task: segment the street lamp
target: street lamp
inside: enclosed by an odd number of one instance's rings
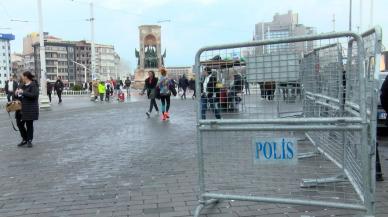
[[[43,25],[42,4],[41,0],[37,0],[38,13],[39,21],[39,31],[40,51],[40,75],[41,77],[40,82],[41,87],[40,106],[42,108],[50,108],[50,104],[47,95],[46,73],[46,66],[45,49],[44,40]],[[16,21],[22,22],[23,21],[15,20]]]
[[[84,68],[84,82],[87,83],[87,71],[88,69],[86,68],[88,67],[83,64],[77,62],[73,60],[71,60],[74,64],[78,65]]]

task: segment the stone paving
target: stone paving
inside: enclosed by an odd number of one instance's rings
[[[84,216],[107,216],[156,217],[191,216],[197,204],[197,176],[195,114],[193,101],[172,100],[171,121],[162,123],[157,116],[146,120],[144,113],[148,106],[144,98],[134,97],[132,101],[127,103],[92,103],[85,97],[65,97],[62,105],[56,105],[54,100],[52,111],[43,111],[35,126],[34,149],[15,147],[19,140],[18,134],[11,129],[6,112],[0,111],[0,217],[16,216],[51,217]],[[302,217],[311,216],[354,216],[348,210],[330,210],[319,207],[295,206],[233,201],[225,201],[203,211],[204,216],[214,217],[241,216]],[[388,216],[388,181],[377,183],[377,217]],[[388,175],[388,139],[383,138],[381,148],[384,172]]]

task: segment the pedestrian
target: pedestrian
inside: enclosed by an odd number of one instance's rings
[[[131,81],[129,77],[127,77],[124,83],[125,83],[126,93],[127,91],[127,97],[131,96],[130,95],[130,91]]]
[[[145,84],[143,90],[142,89],[141,95],[144,95],[145,91],[147,91],[147,96],[150,101],[149,109],[146,113],[146,114],[149,119],[153,109],[154,107],[158,115],[159,111],[155,98],[156,100],[156,86],[158,82],[158,78],[156,77],[155,76],[155,72],[151,70],[151,71],[148,72],[148,77],[145,81]]]
[[[111,93],[112,91],[112,87],[110,82],[109,81],[108,79],[105,84],[105,93],[106,91],[105,97],[105,101],[109,102]]]
[[[184,98],[186,101],[186,95],[187,87],[189,86],[189,82],[188,79],[187,79],[185,74],[183,74],[183,75],[179,80],[179,85],[181,88],[183,92],[181,96],[182,101]]]
[[[202,119],[206,119],[207,104],[208,105],[209,104],[215,115],[216,119],[221,119],[218,100],[219,100],[217,95],[219,92],[218,88],[216,87],[217,83],[217,79],[215,75],[214,76],[211,69],[206,67],[204,70],[204,77],[203,81],[201,85],[201,115]]]
[[[173,82],[168,78],[166,69],[162,68],[161,67],[160,72],[161,76],[156,87],[159,88],[161,104],[162,104],[162,117],[161,117],[163,121],[168,120],[170,117],[169,113],[170,103],[171,92],[171,88],[175,88],[175,86]]]
[[[98,98],[99,94],[98,85],[99,87],[99,80],[93,80],[92,85],[92,93],[94,96],[94,102],[96,102]]]
[[[7,96],[7,101],[9,102],[14,100],[14,98],[15,92],[18,86],[17,82],[15,81],[13,76],[10,76],[8,81],[5,81],[5,92]]]
[[[103,102],[105,93],[106,93],[106,90],[105,85],[103,81],[101,81],[98,86],[98,91],[100,98],[100,102]]]
[[[90,81],[88,87],[89,92],[92,92],[93,88],[93,83],[94,82]]]
[[[32,145],[34,131],[33,122],[34,120],[38,120],[39,116],[39,105],[38,101],[39,97],[39,88],[34,80],[34,76],[31,72],[27,71],[21,75],[22,82],[19,86],[15,92],[15,96],[21,101],[21,110],[16,112],[15,113],[16,122],[21,136],[23,140],[17,145],[20,147],[25,145],[30,148],[34,145]]]
[[[50,104],[52,100],[52,95],[53,85],[51,84],[49,79],[47,79],[46,88],[47,86],[47,93],[49,100]]]
[[[57,94],[59,100],[58,104],[62,103],[62,93],[64,88],[64,84],[59,76],[58,78],[57,76],[57,79],[54,85],[54,88]]]
[[[192,99],[194,100],[196,98],[196,94],[195,79],[193,78],[192,77],[189,81],[189,90],[190,88],[193,92]]]
[[[250,95],[250,88],[249,83],[245,75],[244,79],[244,83],[246,95]]]

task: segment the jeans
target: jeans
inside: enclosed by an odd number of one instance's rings
[[[151,113],[153,108],[154,106],[155,108],[156,109],[154,110],[159,111],[157,104],[155,99],[150,99],[149,113]]]
[[[187,88],[182,87],[184,88],[182,88],[183,92],[181,98],[184,99],[182,98],[186,99],[186,94]]]
[[[202,119],[206,119],[207,104],[209,103],[210,104],[210,108],[215,114],[216,119],[221,119],[221,117],[218,103],[217,103],[215,98],[210,98],[203,96],[201,98],[201,113]]]
[[[131,96],[130,95],[130,87],[125,88],[127,89],[127,97]]]
[[[162,109],[162,113],[167,112],[169,112],[170,102],[170,95],[166,95],[168,96],[161,96]]]
[[[33,135],[34,129],[33,124],[33,120],[26,120],[16,119],[17,125],[21,136],[24,142],[25,141],[32,141],[33,139]]]
[[[9,102],[13,101],[14,97],[14,93],[12,92],[8,92],[7,97],[7,101]]]
[[[104,93],[100,93],[100,101],[103,102],[104,98]]]

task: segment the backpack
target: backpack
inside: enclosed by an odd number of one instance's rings
[[[165,78],[161,78],[159,86],[160,91],[160,95],[163,96],[165,96],[170,95],[171,91],[170,90],[170,80],[168,78],[164,77]]]

